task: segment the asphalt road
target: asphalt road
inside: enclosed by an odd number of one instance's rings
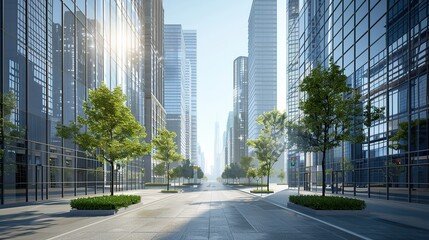
[[[31,206],[25,206],[20,208],[0,209],[0,239],[100,239],[104,240],[115,239],[240,239],[248,240],[257,239],[356,239],[356,237],[327,225],[299,215],[271,204],[255,196],[225,187],[218,183],[205,183],[201,186],[188,188],[184,193],[176,194],[160,194],[159,190],[151,189],[142,190],[136,193],[141,194],[143,203],[129,208],[112,217],[72,217],[68,212],[69,208],[67,200]]]

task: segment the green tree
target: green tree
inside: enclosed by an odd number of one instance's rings
[[[277,176],[281,181],[282,184],[284,180],[286,176],[285,177],[285,173],[283,169],[282,168]]]
[[[241,167],[242,167],[246,177],[248,178],[248,182],[250,186],[250,177],[247,176],[247,171],[248,173],[249,168],[253,167],[251,163],[252,163],[253,159],[253,157],[247,156],[242,156],[242,158],[240,162]]]
[[[187,159],[182,162],[182,177],[188,179],[188,184],[190,178],[193,178],[193,166],[190,161],[191,160]]]
[[[335,147],[339,146],[343,141],[360,142],[364,141],[363,129],[363,125],[370,124],[380,118],[373,109],[378,109],[372,106],[367,107],[365,112],[363,111],[359,100],[361,96],[353,91],[347,84],[347,78],[344,74],[344,70],[334,63],[332,58],[328,69],[323,68],[319,65],[307,76],[303,80],[299,87],[301,91],[305,93],[306,97],[300,103],[299,107],[303,114],[301,122],[305,128],[303,130],[307,139],[307,143],[310,145],[309,150],[322,153],[322,195],[325,196],[326,184],[326,168],[325,163],[327,152]]]
[[[11,141],[17,138],[24,136],[24,130],[14,123],[9,119],[10,116],[16,108],[16,98],[13,92],[7,92],[9,93],[0,95],[0,108],[1,112],[0,119],[0,136],[1,142],[0,155],[0,159],[2,159],[4,154],[4,148],[9,145]]]
[[[165,163],[163,162],[159,162],[161,163],[156,164],[154,167],[153,171],[155,175],[156,176],[161,177],[165,177],[166,169]]]
[[[257,176],[257,169],[252,167],[250,167],[247,169],[246,176],[249,180],[249,186],[250,184],[250,179],[255,179]]]
[[[262,125],[261,133],[257,139],[249,139],[247,142],[248,145],[254,148],[256,156],[259,162],[261,168],[267,177],[267,189],[269,192],[269,183],[271,171],[273,166],[278,159],[284,151],[286,147],[285,139],[286,135],[287,126],[286,117],[286,113],[282,113],[276,110],[272,110],[274,111],[264,113],[259,116],[256,121],[259,125]]]
[[[78,116],[77,122],[72,122],[70,126],[60,125],[57,126],[57,134],[62,137],[68,139],[72,139],[75,143],[86,151],[87,155],[92,156],[103,162],[108,162],[111,167],[111,180],[110,185],[111,195],[113,195],[114,165],[120,163],[125,163],[150,152],[152,146],[143,140],[146,136],[145,129],[135,118],[128,107],[125,106],[126,96],[122,93],[122,89],[119,86],[110,91],[103,83],[97,90],[89,90],[89,95],[88,100],[84,102],[83,107],[85,116]]]
[[[180,165],[178,166],[174,168],[173,167],[172,173],[173,171],[173,176],[174,176],[179,179],[179,186],[180,184],[180,179],[182,176],[182,168]]]
[[[152,145],[156,148],[156,152],[154,156],[154,159],[161,161],[165,164],[166,168],[167,176],[167,191],[169,190],[170,180],[170,164],[182,160],[183,158],[177,151],[177,144],[172,140],[176,137],[176,133],[171,132],[164,128],[160,130],[157,137],[152,140]]]
[[[197,173],[197,177],[198,179],[202,179],[204,177],[204,173],[200,167],[198,167]]]

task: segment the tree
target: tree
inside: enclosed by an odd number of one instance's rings
[[[67,139],[72,139],[77,145],[85,150],[87,155],[95,157],[100,161],[109,163],[111,167],[111,180],[110,185],[111,195],[113,195],[114,165],[120,163],[125,163],[150,152],[152,146],[143,140],[146,136],[145,129],[135,118],[128,107],[125,106],[126,97],[122,92],[121,87],[117,87],[112,90],[108,89],[104,83],[97,90],[89,90],[89,95],[88,100],[84,102],[83,108],[85,116],[78,116],[77,122],[73,122],[68,126],[59,124],[57,127],[57,135]]]
[[[305,92],[306,96],[300,103],[299,107],[303,114],[301,121],[304,127],[303,130],[310,151],[319,152],[322,154],[322,195],[325,196],[326,184],[326,168],[325,163],[327,151],[339,146],[343,141],[360,142],[364,141],[363,126],[379,119],[381,117],[376,114],[375,107],[367,107],[367,112],[363,112],[360,101],[360,94],[355,93],[347,84],[347,78],[344,74],[344,70],[334,63],[331,59],[328,69],[323,68],[319,65],[307,76],[303,80],[299,87],[301,92]]]
[[[24,136],[24,130],[14,123],[9,119],[10,116],[16,108],[16,98],[13,92],[7,92],[9,93],[0,95],[0,108],[1,112],[0,117],[0,136],[1,140],[0,159],[2,159],[4,154],[4,148],[9,145],[11,140]]]
[[[269,191],[269,181],[272,168],[275,163],[284,151],[286,147],[285,139],[286,135],[287,126],[286,117],[286,113],[281,113],[276,110],[272,110],[274,111],[264,113],[259,116],[256,121],[259,125],[262,125],[261,133],[257,139],[249,139],[247,142],[248,145],[254,148],[256,156],[259,162],[261,168],[265,173],[267,177],[267,191]]]
[[[153,169],[154,175],[160,177],[165,177],[166,171],[166,167],[164,162],[159,162],[161,163],[156,164]]]
[[[164,128],[160,130],[157,137],[152,140],[152,145],[156,148],[156,152],[154,156],[154,159],[162,161],[166,165],[167,179],[167,191],[169,190],[170,180],[170,164],[182,160],[183,158],[177,151],[177,144],[172,139],[176,137],[176,133],[171,132]]]
[[[281,181],[282,184],[285,178],[285,173],[283,169],[282,168],[277,176]]]
[[[193,178],[193,166],[190,161],[191,160],[187,159],[183,161],[182,166],[182,177],[188,179],[188,184],[190,178]]]
[[[242,158],[240,162],[241,165],[247,178],[248,178],[249,186],[250,184],[250,177],[247,176],[247,171],[248,173],[249,168],[253,167],[252,166],[253,157],[247,156],[242,156]]]
[[[250,184],[250,179],[255,179],[257,176],[257,169],[252,167],[250,167],[247,169],[246,176],[249,180],[249,186]]]

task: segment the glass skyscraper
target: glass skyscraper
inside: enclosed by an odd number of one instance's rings
[[[68,124],[83,113],[82,105],[88,96],[88,89],[94,89],[104,82],[109,87],[122,86],[123,91],[127,96],[127,105],[140,123],[144,124],[144,18],[142,1],[130,0],[63,0],[48,0],[44,1],[32,0],[20,0],[18,1],[2,1],[1,12],[1,73],[2,79],[0,90],[2,94],[12,93],[16,106],[10,115],[3,117],[21,129],[22,134],[15,138],[7,138],[3,131],[1,138],[2,157],[0,161],[0,178],[1,204],[41,200],[51,198],[109,192],[109,172],[113,170],[95,159],[87,157],[72,141],[59,138],[56,134],[56,124]],[[142,159],[136,159],[130,163],[115,170],[115,190],[137,189],[142,186]]]
[[[164,107],[164,24],[164,17],[163,0],[144,0],[145,32],[145,89],[144,87],[145,97],[144,101],[145,105],[145,125],[147,136],[145,141],[149,142],[157,136],[158,130],[164,128],[166,125],[166,113]],[[144,173],[145,181],[148,182],[152,181],[154,161],[153,163],[152,153],[145,156],[144,157]],[[153,153],[154,154],[155,149],[152,149]]]
[[[167,115],[167,129],[176,133],[175,141],[178,147],[178,152],[184,157],[188,156],[186,150],[190,148],[187,147],[188,141],[186,131],[189,127],[186,120],[186,102],[189,101],[189,86],[190,75],[186,70],[190,68],[190,64],[186,62],[186,50],[182,27],[180,24],[166,24],[164,30],[165,72],[165,93],[164,97],[165,101],[165,108]]]
[[[386,118],[373,123],[370,127],[365,128],[366,140],[361,144],[351,144],[346,142],[330,152],[326,165],[328,169],[327,185],[333,192],[355,194],[355,195],[424,203],[429,203],[429,166],[428,153],[429,149],[428,128],[428,89],[427,85],[428,63],[428,15],[429,7],[427,1],[388,0],[360,1],[300,1],[288,0],[288,35],[288,75],[289,89],[287,99],[290,112],[302,96],[296,86],[318,63],[328,67],[329,59],[333,58],[336,63],[345,69],[348,84],[361,94],[363,107],[369,103],[373,106],[384,107]],[[318,154],[311,154],[304,163],[302,153],[290,151],[287,158],[297,157],[299,164],[295,167],[289,167],[289,184],[296,184],[296,167],[300,167],[300,178],[304,188],[314,191],[320,191],[321,177],[320,159]],[[288,116],[299,120],[299,111]]]
[[[248,58],[243,56],[235,59],[233,63],[233,112],[234,116],[233,123],[232,151],[232,162],[240,163],[243,156],[247,156],[248,153],[246,141],[247,141],[248,121]]]
[[[251,140],[257,138],[260,132],[261,128],[256,122],[256,118],[261,114],[276,109],[277,103],[277,0],[254,0],[252,4],[251,10],[248,21],[248,102],[248,136]]]
[[[190,144],[190,161],[199,164],[198,162],[197,151],[198,146],[197,139],[197,34],[196,30],[183,30],[186,52],[186,58],[189,62],[190,72]]]

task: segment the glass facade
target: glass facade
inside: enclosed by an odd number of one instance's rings
[[[277,103],[277,0],[253,0],[248,22],[248,81],[248,136],[251,140],[257,138],[260,132],[261,128],[256,122],[256,118],[261,114],[276,109]]]
[[[1,72],[2,80],[0,88],[2,94],[13,93],[16,105],[11,114],[4,117],[24,132],[20,137],[7,139],[2,135],[2,152],[0,176],[1,204],[33,201],[70,196],[109,192],[110,167],[88,156],[69,140],[64,140],[56,136],[56,124],[68,124],[83,113],[82,104],[87,98],[89,89],[94,89],[103,82],[111,88],[120,85],[127,96],[127,105],[140,123],[144,124],[144,24],[143,7],[141,1],[131,0],[48,0],[44,1],[32,0],[18,0],[16,1],[2,1],[1,12]],[[115,169],[115,191],[140,188],[142,184],[142,159],[137,159],[126,166]]]
[[[234,60],[233,67],[233,110],[234,118],[233,122],[232,153],[232,162],[240,163],[243,156],[247,156],[248,151],[246,141],[247,143],[248,119],[248,57],[239,57]]]
[[[345,73],[348,77],[348,84],[362,94],[362,103],[385,108],[386,119],[374,122],[370,127],[365,128],[366,140],[361,144],[352,144],[345,142],[342,146],[331,150],[326,165],[328,169],[327,183],[332,192],[424,203],[429,203],[428,119],[428,90],[427,86],[428,64],[428,2],[399,0],[324,1],[288,0],[289,33],[288,40],[288,83],[287,96],[289,111],[293,111],[301,96],[296,86],[318,63],[327,66],[330,58],[345,69]],[[308,154],[304,162],[304,153],[290,151],[287,158],[297,157],[299,164],[295,167],[289,167],[289,184],[297,184],[298,166],[301,185],[307,190],[320,191],[322,179],[319,154]],[[299,110],[291,115],[299,120]]]
[[[189,62],[190,72],[190,158],[191,162],[197,163],[200,167],[200,163],[198,162],[197,151],[198,144],[197,141],[197,34],[196,30],[184,30],[183,32],[186,51],[186,58]]]
[[[187,137],[186,130],[189,129],[189,118],[186,117],[187,103],[190,104],[190,87],[190,65],[189,61],[186,61],[186,50],[183,33],[182,26],[178,24],[166,24],[164,27],[164,36],[165,66],[164,75],[165,73],[165,94],[164,98],[165,104],[165,108],[167,115],[167,129],[176,133],[175,141],[177,144],[179,153],[184,157],[188,155],[186,150],[189,149],[187,140],[190,140]],[[188,75],[186,70],[188,67]]]
[[[164,17],[163,0],[144,0],[143,2],[145,21],[145,89],[144,88],[145,96],[145,125],[147,136],[145,141],[150,142],[158,135],[158,129],[163,129],[166,125],[166,113],[164,107]],[[152,149],[152,154],[144,155],[144,172],[145,181],[149,183],[152,179],[153,173],[153,154],[155,154],[155,149]]]

